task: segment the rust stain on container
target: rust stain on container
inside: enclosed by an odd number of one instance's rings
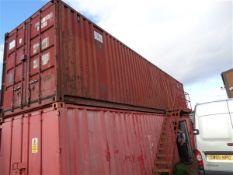
[[[3,70],[3,80],[2,84],[3,98],[2,109],[6,115],[16,111],[25,110],[32,106],[36,107],[56,101],[63,101],[67,102],[78,103],[78,99],[93,100],[92,105],[95,105],[95,101],[111,102],[119,104],[126,104],[132,106],[165,110],[170,108],[185,109],[186,105],[184,93],[182,84],[149,62],[141,56],[80,14],[66,4],[61,1],[51,1],[11,32],[6,35]]]
[[[30,174],[36,175],[37,174],[46,175],[57,174],[55,175],[73,174],[77,175],[106,174],[137,175],[151,174],[154,166],[154,161],[157,151],[157,146],[161,130],[164,117],[162,115],[136,112],[93,107],[88,107],[58,103],[48,107],[13,116],[4,120],[1,126],[0,165],[0,173],[6,175],[13,174],[19,172],[23,175]]]

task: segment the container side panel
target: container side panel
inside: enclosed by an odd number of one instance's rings
[[[133,175],[152,174],[155,156],[157,152],[157,146],[162,127],[163,116],[154,114],[146,114],[127,111],[114,110],[97,108],[76,107],[71,105],[62,109],[60,120],[60,135],[61,157],[61,174],[80,174],[84,175],[99,174],[106,174],[116,175],[120,174],[124,175]]]
[[[177,108],[181,109],[186,108],[185,99],[182,97],[184,93],[182,88],[176,88],[182,85],[173,78],[158,68],[147,61],[141,56],[110,35],[64,4],[62,2],[60,8],[61,26],[61,42],[62,48],[60,56],[62,65],[62,81],[61,85],[63,94],[67,97],[79,97],[98,100],[115,102],[119,103],[160,109]]]
[[[152,175],[152,171],[154,167],[156,155],[164,117],[164,115],[143,113],[137,112],[80,106],[65,104],[61,104],[64,105],[56,110],[50,107],[14,116],[8,119],[5,119],[1,126],[0,165],[0,172],[5,175],[16,174],[20,171],[22,175],[26,175],[30,174],[37,175],[65,174],[86,175],[98,174],[109,175],[116,175],[120,174],[125,175]],[[187,115],[186,119],[190,136],[192,130],[190,121]],[[176,148],[174,162],[179,160],[177,149]],[[193,146],[193,138],[191,137],[191,143]]]

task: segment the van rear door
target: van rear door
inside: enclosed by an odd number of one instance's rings
[[[233,146],[231,146],[233,143],[233,100],[223,100],[225,101],[220,101],[202,104],[196,106],[195,113],[195,127],[200,133],[196,135],[196,143],[197,149],[201,152],[204,163],[204,169],[208,171],[220,171],[233,172]]]

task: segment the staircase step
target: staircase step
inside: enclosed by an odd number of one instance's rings
[[[169,144],[168,140],[161,140],[159,143],[159,145],[169,145]]]
[[[170,170],[171,169],[156,169],[155,172],[156,173],[168,172],[169,174]]]
[[[169,134],[166,132],[162,132],[162,136],[167,136]]]
[[[165,146],[170,148],[172,146],[170,145],[174,143],[172,141],[167,139],[168,140],[162,139],[159,141],[159,145],[165,147]]]
[[[168,153],[164,150],[165,151],[160,151],[157,153],[161,155],[162,154],[166,154]]]
[[[169,165],[169,161],[158,161],[157,160],[156,165]]]
[[[163,134],[167,134],[172,130],[170,128],[163,128],[162,134],[163,132]]]
[[[163,147],[159,147],[158,151],[159,150],[160,151],[164,151],[166,149]]]
[[[166,154],[158,154],[157,157],[160,158],[165,158],[169,156]]]
[[[169,139],[165,138],[162,139],[161,137],[160,142],[164,142],[168,143]]]
[[[179,112],[171,110],[166,112],[167,117],[165,118],[164,119],[162,126],[162,130],[160,136],[158,147],[158,150],[155,158],[154,165],[154,172],[157,175],[161,173],[165,173],[171,175],[172,173],[172,168],[174,153],[174,148],[176,145],[175,140],[174,142],[176,131],[173,132],[173,128],[176,128],[177,130],[178,123],[177,121]]]

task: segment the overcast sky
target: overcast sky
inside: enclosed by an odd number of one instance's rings
[[[187,1],[145,0],[63,0],[85,15],[104,29],[123,42],[131,48],[168,73],[177,79],[185,85],[185,89],[190,93],[193,104],[200,102],[218,99],[222,98],[226,98],[225,91],[220,89],[222,82],[220,73],[233,67],[232,38],[232,23],[233,19],[232,14],[232,1],[223,0]],[[0,55],[2,55],[3,46],[0,44]],[[37,0],[40,1],[48,1],[46,0]]]

